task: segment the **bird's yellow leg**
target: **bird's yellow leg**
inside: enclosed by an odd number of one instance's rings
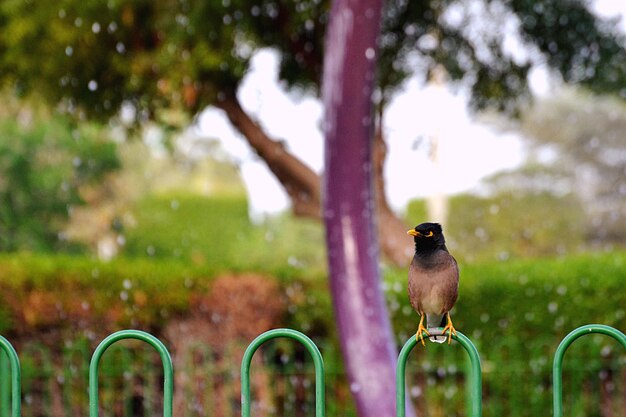
[[[449,312],[447,314],[447,323],[443,330],[443,332],[444,336],[447,330],[448,332],[448,344],[452,343],[451,342],[452,334],[456,335],[457,333],[453,325]]]
[[[429,337],[430,335],[427,329],[423,324],[424,316],[422,313],[421,316],[416,335],[416,339],[419,343],[421,341],[422,345],[425,346],[424,335],[423,336],[424,331]]]

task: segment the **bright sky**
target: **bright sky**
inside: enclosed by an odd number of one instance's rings
[[[477,188],[482,178],[503,169],[515,167],[523,161],[525,155],[521,140],[514,135],[497,133],[471,119],[467,114],[464,97],[452,94],[444,88],[424,87],[412,78],[386,109],[384,125],[389,150],[385,173],[388,200],[395,209],[402,210],[411,198],[428,196],[434,189],[427,184],[434,184],[446,193],[452,194]],[[253,57],[251,69],[244,80],[239,95],[243,108],[254,116],[272,138],[285,141],[289,149],[317,172],[321,172],[323,163],[323,139],[321,128],[322,104],[317,98],[287,94],[277,82],[277,55],[269,50],[262,50]],[[287,196],[264,164],[253,152],[242,137],[231,126],[221,111],[208,108],[199,119],[199,126],[203,136],[219,138],[224,148],[238,163],[249,194],[252,216],[256,218],[265,213],[274,213],[285,210],[290,206]],[[432,175],[433,167],[428,158],[428,139],[429,135],[438,135],[440,142],[440,174],[435,182],[422,180]],[[603,17],[623,16],[626,11],[626,2],[619,0],[595,0],[594,9]],[[531,88],[537,95],[546,94],[550,89],[547,75],[540,68],[531,74]],[[626,31],[626,22],[622,19],[622,26]],[[419,138],[424,138],[417,147]]]

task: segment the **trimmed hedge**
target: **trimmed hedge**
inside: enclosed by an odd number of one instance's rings
[[[20,330],[53,327],[73,329],[77,324],[77,318],[99,326],[115,327],[132,325],[158,330],[171,315],[189,314],[191,296],[209,291],[214,277],[230,273],[215,267],[199,266],[172,260],[120,259],[106,263],[82,257],[35,255],[30,254],[10,255],[0,255],[0,332],[4,334]],[[573,328],[586,323],[599,322],[626,329],[626,294],[623,288],[626,277],[626,252],[612,252],[559,258],[462,264],[459,300],[453,314],[454,323],[460,331],[478,341],[487,343],[496,335],[530,339],[542,335],[558,338]],[[322,273],[286,266],[275,273],[261,272],[267,279],[277,281],[287,302],[285,325],[322,335],[333,334],[334,327],[326,277]],[[418,317],[410,307],[406,294],[406,270],[386,270],[384,285],[395,330],[401,341],[414,331]]]
[[[542,337],[558,340],[575,327],[590,323],[602,323],[626,330],[626,292],[623,287],[626,280],[626,252],[612,252],[571,256],[554,259],[540,259],[481,263],[461,265],[461,276],[459,298],[452,315],[456,327],[469,337],[485,344],[491,343],[492,339],[503,336],[525,340]],[[405,271],[390,271],[387,276],[388,299],[394,312],[394,328],[401,334],[408,335],[415,326],[407,317],[416,318],[414,311],[409,311],[404,286],[406,275]]]
[[[88,339],[93,345],[112,331],[129,327],[147,330],[164,340],[175,354],[181,342],[204,333],[192,325],[209,326],[211,331],[203,340],[223,342],[231,336],[249,341],[265,325],[280,325],[304,331],[320,344],[332,377],[329,404],[336,404],[337,394],[346,401],[347,392],[341,376],[341,360],[335,354],[336,338],[327,281],[323,273],[287,266],[275,272],[241,274],[170,260],[116,260],[107,264],[83,258],[21,254],[0,256],[0,333],[18,345],[41,342],[55,348],[73,340]],[[486,414],[523,417],[540,414],[551,407],[550,386],[551,358],[560,340],[578,325],[596,322],[626,330],[626,297],[623,287],[626,277],[626,252],[614,252],[549,259],[462,264],[459,300],[452,315],[457,330],[471,338],[479,350],[483,366],[483,406]],[[463,351],[454,347],[428,345],[416,347],[408,371],[409,394],[419,410],[440,415],[462,415],[464,407]],[[567,415],[588,415],[598,409],[598,401],[608,401],[599,384],[584,381],[597,381],[599,374],[616,375],[603,383],[615,384],[615,393],[622,392],[623,384],[617,369],[623,369],[623,355],[617,343],[604,336],[593,336],[571,346],[564,370],[571,390],[565,397]],[[406,270],[387,270],[383,282],[399,347],[414,334],[419,317],[410,307],[406,293]],[[271,319],[273,324],[260,324],[260,319],[250,320],[251,315]],[[272,311],[264,313],[265,299],[273,301]],[[618,399],[611,406],[616,410],[624,409]],[[218,328],[226,322],[233,324],[231,330]],[[355,415],[350,408],[342,415]],[[176,329],[190,333],[171,333]]]

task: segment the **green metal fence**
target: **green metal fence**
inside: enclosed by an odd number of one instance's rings
[[[94,351],[88,370],[83,369],[80,358],[85,356],[85,345],[72,350],[68,358],[65,374],[56,378],[66,384],[72,374],[88,377],[88,400],[90,417],[119,415],[129,416],[141,414],[172,417],[174,400],[174,374],[172,360],[166,347],[155,337],[145,332],[134,330],[124,330],[106,337]],[[304,334],[290,329],[275,329],[258,336],[246,349],[241,360],[240,380],[241,416],[250,417],[253,393],[250,369],[256,352],[263,345],[275,339],[292,339],[300,344],[312,359],[314,375],[314,396],[310,399],[305,393],[301,400],[306,404],[314,402],[315,417],[324,417],[329,404],[331,415],[347,415],[351,413],[336,407],[341,397],[330,387],[333,399],[327,404],[326,378],[330,377],[334,382],[342,378],[338,374],[326,372],[323,358],[316,344]],[[127,350],[108,349],[125,338],[144,342],[158,354],[162,368],[160,372],[154,372],[154,358],[146,360],[137,372],[142,378],[141,384],[151,385],[157,378],[162,380],[162,387],[144,391],[138,396],[143,400],[146,413],[137,413],[129,399],[136,398],[131,384],[122,389],[122,396],[126,397],[123,413],[115,413],[100,404],[99,397],[103,397],[103,392],[114,392],[113,387],[99,386],[111,371],[111,366],[101,369],[100,364],[102,357],[110,356],[122,372],[125,380],[134,378],[128,371],[133,361]],[[483,375],[493,371],[483,371],[477,348],[469,339],[460,332],[453,338],[459,345],[430,351],[445,351],[452,363],[458,364],[464,351],[467,364],[460,379],[465,390],[466,416],[480,417],[483,411],[484,387]],[[0,416],[22,417],[22,402],[32,407],[32,397],[22,394],[22,374],[20,362],[16,351],[8,340],[0,335],[0,396]],[[575,340],[587,335],[598,334],[611,337],[626,349],[626,335],[615,328],[595,324],[580,327],[565,337],[557,348],[552,361],[552,400],[555,417],[563,417],[563,374],[571,371],[564,364],[565,354]],[[415,387],[411,381],[419,373],[406,371],[410,355],[417,343],[415,337],[411,337],[404,345],[398,357],[396,379],[396,389],[397,417],[405,417],[406,387]],[[40,371],[50,375],[50,359],[43,350],[35,350]],[[211,399],[211,387],[206,386],[206,394],[201,396],[202,403],[191,401],[199,406],[199,413],[215,406]],[[220,385],[229,379],[238,380],[230,371],[218,371]],[[300,369],[290,375],[305,385],[307,370]],[[490,415],[515,415],[511,410],[493,407]],[[513,395],[514,391],[496,390],[487,383],[492,396],[496,394]],[[146,401],[161,406],[161,412],[147,411]],[[227,407],[219,414],[227,417],[236,415],[232,407]],[[66,417],[82,415],[82,410],[64,410]],[[48,411],[26,413],[30,416],[51,416]],[[574,382],[569,389],[584,389],[584,382]],[[70,386],[63,394],[65,398],[78,390]],[[616,384],[626,392],[626,384],[617,377]],[[531,402],[524,392],[520,392],[521,401],[526,398],[530,407]],[[417,349],[421,360],[428,349]],[[457,376],[456,372],[443,372],[444,375]],[[230,398],[240,393],[233,389]],[[206,352],[199,350],[203,356],[212,357]],[[288,415],[305,415],[295,411]],[[506,359],[506,350],[499,359]],[[547,392],[535,392],[545,397]],[[107,406],[112,398],[105,398]],[[430,373],[429,369],[422,368],[426,374]],[[200,372],[210,369],[201,367]],[[528,366],[533,367],[533,363],[529,361]],[[618,360],[618,365],[625,365]],[[546,415],[546,408],[541,414]]]

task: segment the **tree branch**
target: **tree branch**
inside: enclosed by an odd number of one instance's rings
[[[321,193],[320,178],[315,172],[286,150],[283,144],[270,138],[263,130],[242,108],[235,94],[228,94],[217,102],[216,106],[224,111],[232,124],[246,139],[250,145],[263,160],[285,189],[292,201],[294,213],[298,216],[308,217],[317,219],[321,219]]]

